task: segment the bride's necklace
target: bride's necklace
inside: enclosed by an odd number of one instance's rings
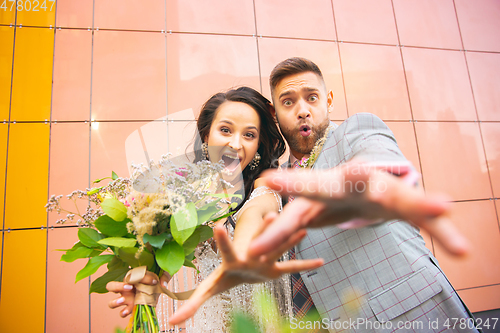
[[[313,166],[317,159],[323,147],[323,146],[327,139],[328,133],[329,135],[330,130],[333,126],[334,125],[330,124],[325,131],[322,137],[317,140],[308,158],[304,158],[297,164],[302,168],[310,168]]]

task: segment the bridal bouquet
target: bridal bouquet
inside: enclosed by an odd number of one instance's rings
[[[108,185],[81,191],[77,190],[67,196],[75,205],[76,212],[63,209],[60,203],[62,196],[52,196],[46,206],[47,210],[67,213],[66,218],[58,221],[58,223],[73,221],[79,226],[77,243],[70,249],[65,249],[61,261],[72,262],[78,259],[88,259],[87,264],[77,273],[75,282],[94,274],[101,266],[107,265],[107,272],[92,282],[89,292],[106,293],[106,284],[111,281],[123,281],[127,274],[126,282],[134,283],[140,281],[146,269],[160,276],[165,272],[172,276],[183,266],[193,267],[194,251],[198,244],[211,238],[213,234],[211,226],[218,220],[231,215],[230,208],[236,205],[228,200],[231,196],[224,194],[213,194],[215,188],[227,189],[232,186],[219,177],[223,167],[222,163],[214,164],[204,161],[179,167],[169,160],[169,155],[163,157],[157,164],[151,163],[148,168],[134,165],[132,178],[120,178],[112,171],[112,176],[94,181],[94,185],[110,178]],[[135,284],[137,294],[144,294],[145,302],[136,302],[129,327],[129,331],[155,333],[160,331],[155,311],[156,300],[161,292],[167,293],[170,297],[177,298],[177,296],[160,286],[147,286],[139,284]],[[84,200],[88,202],[85,212],[80,214],[76,200]]]

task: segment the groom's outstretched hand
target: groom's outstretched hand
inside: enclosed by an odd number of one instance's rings
[[[266,185],[286,195],[301,196],[286,205],[284,210],[266,230],[252,242],[249,251],[253,256],[264,254],[279,244],[285,243],[289,236],[301,229],[319,227],[336,224],[343,229],[354,228],[393,219],[403,219],[425,230],[449,252],[454,255],[464,255],[468,252],[469,243],[458,231],[448,217],[450,204],[448,197],[425,195],[422,189],[414,186],[418,175],[407,162],[392,164],[363,164],[351,162],[339,167],[328,170],[303,170],[267,171],[263,176]]]
[[[323,259],[303,260],[296,260],[277,262],[283,253],[300,242],[306,234],[306,230],[300,230],[290,233],[288,238],[278,246],[273,246],[265,255],[251,256],[246,253],[238,253],[235,248],[234,244],[230,239],[224,227],[221,224],[214,229],[214,237],[222,257],[222,264],[213,272],[198,286],[193,294],[174,314],[168,322],[173,325],[177,325],[192,317],[205,301],[217,294],[243,283],[256,283],[278,278],[283,274],[312,269],[320,267],[323,263]],[[263,229],[264,231],[269,222],[275,219],[277,213],[270,213],[264,220]]]

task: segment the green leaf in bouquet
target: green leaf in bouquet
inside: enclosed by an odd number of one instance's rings
[[[113,170],[112,172],[112,177],[111,175],[112,180],[115,180],[119,178],[119,177]]]
[[[93,281],[90,287],[89,293],[107,293],[108,291],[106,288],[107,283],[113,281],[123,281],[123,279],[129,270],[129,267],[121,267],[121,268],[110,270],[104,274],[100,277]]]
[[[125,205],[121,202],[118,200],[114,198],[107,198],[101,202],[101,207],[105,213],[106,214],[114,220],[117,221],[122,221],[126,219],[127,217],[127,209]]]
[[[176,213],[173,214],[170,221],[171,231],[173,237],[179,244],[183,244],[193,233],[198,223],[197,217],[197,213],[195,205],[193,202],[189,202],[183,209],[178,209]]]
[[[162,248],[162,247],[166,240],[171,240],[172,238],[171,234],[164,233],[157,235],[153,235],[153,236],[146,233],[143,237],[143,242],[148,243],[152,246],[156,248]]]
[[[128,218],[122,221],[116,221],[107,215],[101,215],[94,223],[95,227],[103,234],[108,236],[117,237],[125,236],[128,232],[127,227],[127,223],[132,221]]]
[[[66,251],[66,253],[61,256],[61,261],[69,262],[73,262],[77,259],[86,258],[90,257],[94,249],[86,247],[80,242],[78,242],[73,248]]]
[[[166,271],[172,276],[183,266],[185,259],[184,251],[183,247],[176,242],[172,241],[165,245],[155,253],[156,255],[156,261],[161,268]]]
[[[185,251],[185,253],[189,253],[193,252],[196,247],[199,243],[203,242],[213,237],[213,232],[212,228],[206,225],[202,225],[196,228],[196,229],[190,237],[184,242],[183,247]]]
[[[219,210],[216,205],[219,201],[220,200],[215,200],[211,202],[198,209],[197,213],[198,217],[198,224],[202,224],[206,222],[211,220],[212,216],[218,212]]]
[[[99,255],[101,256],[97,256],[90,259],[84,268],[77,273],[75,283],[82,279],[87,277],[96,272],[99,267],[110,262],[113,259],[114,255]]]
[[[230,332],[233,333],[262,333],[258,328],[258,326],[254,319],[249,315],[239,311],[236,311],[233,315],[233,319],[231,323]]]
[[[185,259],[183,266],[184,264],[184,266],[193,268],[197,270],[196,266],[193,264],[191,260],[189,260]]]
[[[116,256],[108,263],[107,267],[109,271],[124,267],[126,267],[128,268],[129,266],[119,258]]]
[[[109,246],[113,246],[121,248],[125,247],[129,248],[135,246],[137,242],[136,240],[132,238],[114,237],[107,237],[109,238],[104,238],[97,242],[100,244]]]
[[[105,237],[97,231],[93,229],[89,228],[79,228],[78,233],[78,237],[81,243],[86,246],[90,248],[100,248],[105,249],[106,247],[97,242]]]
[[[94,188],[87,192],[87,195],[92,195],[99,192],[103,187],[97,187],[99,188]]]
[[[138,258],[136,258],[136,254],[139,249],[135,247],[126,247],[122,248],[118,248],[118,255],[120,259],[133,268],[141,266],[147,266],[150,271],[155,263],[153,255],[145,249],[141,252]]]

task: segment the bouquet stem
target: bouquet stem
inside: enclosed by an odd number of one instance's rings
[[[128,333],[160,333],[159,327],[158,320],[156,315],[155,306],[139,304],[135,305],[134,309],[128,328]]]

